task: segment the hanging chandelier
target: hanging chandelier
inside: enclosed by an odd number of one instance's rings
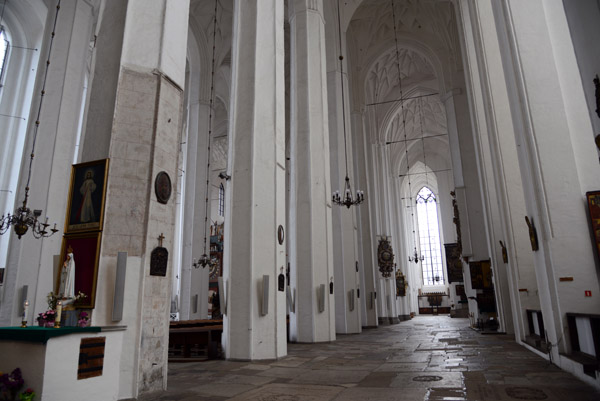
[[[340,64],[341,90],[342,100],[342,110],[343,128],[344,140],[345,162],[345,181],[343,194],[338,190],[335,191],[332,196],[332,202],[337,205],[341,206],[345,206],[349,209],[353,205],[360,205],[364,200],[364,191],[357,190],[355,195],[353,195],[348,173],[347,142],[346,128],[345,111],[344,83],[343,68],[343,55],[339,56]],[[338,23],[339,39],[340,53],[341,55],[342,49],[341,22],[340,15],[340,5],[338,0]]]
[[[56,223],[53,228],[48,230],[49,225],[47,216],[43,224],[39,219],[43,210],[36,209],[32,211],[27,204],[29,195],[30,183],[36,141],[40,122],[40,117],[43,104],[52,48],[61,1],[57,4],[53,28],[49,45],[48,54],[37,115],[34,127],[33,138],[27,180],[22,206],[18,207],[13,214],[9,213],[0,217],[0,236],[9,231],[11,225],[19,240],[30,228],[33,236],[37,239],[51,236],[57,232]],[[4,7],[1,14],[4,15]],[[0,26],[3,24],[0,19]]]
[[[359,190],[356,191],[356,198],[354,199],[352,195],[352,192],[350,184],[349,178],[346,174],[345,181],[345,186],[343,198],[340,194],[339,190],[336,190],[333,195],[332,198],[333,203],[341,206],[345,206],[348,208],[353,205],[358,205],[364,201],[364,192]]]
[[[419,256],[417,252],[416,245],[415,247],[413,256],[409,256],[408,260],[410,261],[408,262],[415,262],[417,265],[420,261],[421,263],[424,259],[424,257],[423,255]]]
[[[209,177],[210,171],[210,162],[211,154],[210,149],[212,130],[212,116],[213,112],[214,90],[215,60],[216,39],[217,21],[217,14],[218,0],[215,0],[215,4],[213,26],[212,66],[211,67],[211,84],[209,106],[209,125],[207,145],[207,156],[206,179],[205,202],[204,238],[203,247],[203,253],[199,259],[193,262],[193,266],[196,268],[209,266],[209,268],[213,268],[219,261],[215,258],[211,258],[207,253],[207,239],[206,235],[207,231],[209,194],[209,187],[210,181]]]

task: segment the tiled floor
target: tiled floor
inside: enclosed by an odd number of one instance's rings
[[[139,399],[145,401],[181,400],[259,400],[263,401],[326,400],[375,400],[379,401],[406,400],[477,400],[481,401],[536,400],[559,401],[563,400],[592,401],[600,400],[600,392],[561,370],[514,342],[506,335],[483,335],[468,328],[468,319],[452,319],[442,316],[420,317],[395,325],[369,329],[358,335],[339,335],[336,342],[317,344],[288,344],[288,356],[278,361],[266,362],[252,362],[212,361],[192,363],[169,364],[168,391],[144,395]]]

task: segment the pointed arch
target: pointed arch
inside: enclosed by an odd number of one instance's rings
[[[437,198],[433,191],[427,186],[423,186],[416,195],[417,222],[419,245],[423,259],[421,263],[423,282],[424,285],[444,285],[445,281],[441,248],[439,220],[437,205]]]

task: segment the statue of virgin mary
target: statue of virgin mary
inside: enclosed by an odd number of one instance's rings
[[[60,285],[58,293],[59,298],[66,299],[66,302],[63,301],[63,305],[70,302],[74,297],[75,265],[74,259],[73,250],[71,246],[68,247],[66,258],[61,269],[61,274]]]

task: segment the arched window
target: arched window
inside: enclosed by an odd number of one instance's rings
[[[219,189],[219,201],[218,212],[219,216],[224,216],[224,210],[225,194],[225,190],[223,185],[221,182]]]
[[[0,87],[4,86],[3,85],[3,80],[5,73],[5,69],[6,61],[8,56],[9,42],[6,34],[3,27],[0,25]]]
[[[423,187],[418,193],[416,199],[417,209],[419,240],[421,253],[424,257],[422,264],[422,272],[424,285],[443,285],[445,281],[443,272],[440,240],[439,223],[436,200],[434,193],[427,187]]]

